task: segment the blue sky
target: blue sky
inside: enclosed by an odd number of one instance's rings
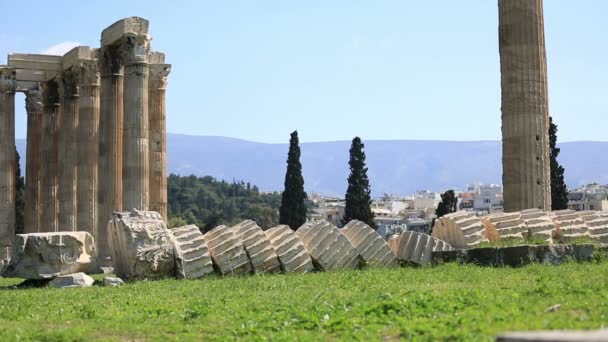
[[[500,140],[500,84],[496,0],[354,1],[113,1],[0,1],[0,12],[4,13],[0,30],[0,58],[11,52],[31,52],[60,51],[75,44],[97,47],[102,29],[122,18],[135,15],[149,19],[154,49],[165,52],[173,68],[167,93],[168,131],[174,133],[227,136],[268,143],[288,142],[290,131],[298,129],[301,141],[347,140],[358,134],[364,139]],[[608,0],[587,0],[578,5],[568,1],[546,0],[545,5],[545,26],[548,56],[550,111],[559,127],[559,141],[587,140],[608,141],[608,19]],[[22,95],[18,97],[17,137],[25,137],[26,120]]]

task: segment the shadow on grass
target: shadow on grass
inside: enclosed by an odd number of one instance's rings
[[[18,284],[12,285],[0,286],[0,290],[12,290],[23,289],[40,288],[47,287],[49,283],[52,279],[28,279]]]

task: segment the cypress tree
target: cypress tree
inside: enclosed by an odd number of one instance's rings
[[[348,178],[348,186],[345,198],[345,211],[344,216],[341,222],[343,226],[352,220],[358,220],[365,223],[375,229],[374,216],[371,207],[371,200],[370,193],[371,193],[365,160],[364,145],[359,137],[355,137],[352,142],[350,150],[350,158],[349,162],[350,170],[350,174]]]
[[[302,167],[300,161],[300,154],[301,156],[297,131],[291,132],[290,144],[287,161],[287,167],[284,185],[284,190],[282,194],[280,210],[279,211],[279,223],[287,225],[295,231],[306,222],[306,216],[307,210],[306,203],[307,195],[304,189],[304,180],[302,174]]]
[[[556,210],[567,209],[568,205],[568,193],[566,185],[564,181],[564,168],[558,163],[557,158],[560,152],[560,148],[558,148],[556,144],[557,140],[557,125],[554,124],[550,116],[549,140],[550,144],[550,165],[551,187],[551,204],[552,210]]]
[[[441,195],[441,201],[435,211],[437,218],[441,217],[447,214],[452,213],[457,211],[457,200],[455,195],[454,190],[448,190]]]
[[[16,234],[20,234],[24,233],[24,219],[25,197],[25,184],[24,179],[21,175],[20,158],[19,154],[15,148],[16,161],[15,180],[15,230]]]

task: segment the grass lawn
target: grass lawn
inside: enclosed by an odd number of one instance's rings
[[[433,268],[406,268],[292,275],[270,275],[233,278],[209,278],[195,281],[171,280],[132,283],[119,288],[94,287],[81,289],[59,289],[45,288],[15,289],[20,279],[0,279],[0,340],[84,340],[97,339],[120,340],[228,340],[240,338],[258,340],[266,338],[277,340],[381,340],[385,339],[448,340],[492,340],[497,333],[510,330],[547,329],[593,329],[608,327],[608,261],[589,263],[571,263],[559,266],[533,265],[521,268],[487,268],[449,264]],[[560,303],[562,308],[554,312],[544,312],[547,308]]]

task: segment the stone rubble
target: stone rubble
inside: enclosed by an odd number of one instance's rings
[[[395,235],[390,238],[388,243],[394,255],[400,260],[414,263],[418,265],[428,265],[432,260],[432,253],[435,251],[449,251],[454,249],[449,244],[444,241],[426,234],[410,231],[406,231],[399,235]]]
[[[253,269],[242,242],[231,228],[221,225],[204,234],[204,238],[207,243],[213,263],[217,271],[222,275],[239,275],[252,273]]]
[[[296,231],[297,236],[301,239],[309,253],[316,267],[321,270],[328,271],[343,269],[353,269],[358,266],[360,258],[356,250],[346,237],[334,226],[330,223],[324,220],[306,223]]]
[[[54,279],[48,284],[56,288],[67,288],[88,287],[92,286],[94,282],[94,279],[82,272],[59,276]]]
[[[581,212],[581,216],[585,221],[588,228],[589,236],[593,239],[600,243],[604,244],[608,244],[608,212],[595,211]]]
[[[553,220],[557,228],[556,231],[556,235],[563,241],[567,241],[571,239],[589,236],[588,229],[585,220],[581,216],[580,212],[572,211],[574,210],[566,210],[548,212],[550,217]]]
[[[556,225],[546,212],[539,209],[527,209],[520,212],[522,218],[528,230],[528,237],[532,238],[541,239],[551,243],[553,242],[553,233],[556,229]]]
[[[121,278],[115,277],[104,277],[103,281],[103,285],[106,286],[120,286],[124,284],[124,282]]]
[[[199,228],[195,225],[188,225],[182,227],[170,229],[169,232],[174,248],[176,268],[176,277],[184,279],[197,279],[214,272],[212,261],[204,237]]]
[[[523,240],[528,234],[528,230],[524,221],[521,217],[520,213],[496,213],[485,216],[482,220],[486,230],[486,236],[491,240],[490,236],[492,236],[489,231],[496,232],[497,236],[496,239],[505,240],[503,239],[516,240]]]
[[[273,247],[261,228],[254,222],[250,220],[246,220],[236,225],[231,228],[242,242],[244,247],[253,267],[254,273],[276,273],[281,271],[280,263]]]
[[[445,215],[437,219],[432,230],[432,236],[444,241],[451,245],[452,247],[460,249],[472,248],[482,242],[488,241],[485,234],[485,227],[480,218],[473,213],[460,211]]]

